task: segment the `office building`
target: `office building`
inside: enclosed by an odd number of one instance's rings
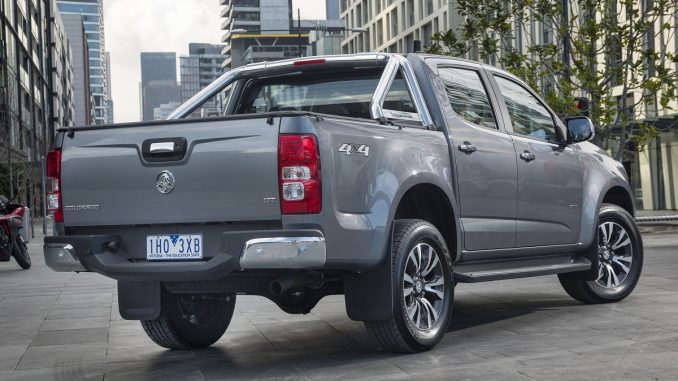
[[[107,106],[107,119],[108,117],[107,124],[114,124],[114,103],[112,98],[111,73],[111,63],[110,52],[106,52],[105,57],[106,64],[107,82],[108,99]]]
[[[222,52],[224,59],[222,67],[229,69],[255,62],[269,61],[292,57],[296,57],[307,54],[308,44],[308,33],[294,33],[290,31],[293,17],[292,18],[292,0],[219,0],[222,6],[221,16],[224,20],[221,26],[223,33],[222,42],[226,44]]]
[[[341,19],[341,13],[340,0],[326,0],[326,19],[329,20],[337,20]]]
[[[62,127],[72,126],[74,123],[75,112],[74,95],[74,77],[71,46],[67,38],[65,27],[61,16],[57,11],[52,15],[53,21],[51,22],[52,48],[52,78],[53,116],[52,114],[53,127],[48,128],[51,137],[51,131],[55,130]],[[53,10],[57,10],[55,0],[49,0]]]
[[[76,95],[76,124],[104,124],[108,122],[108,75],[106,67],[103,8],[102,0],[57,0],[59,12],[63,17],[66,28],[66,33],[73,47],[74,53],[74,68]],[[93,114],[92,120],[87,120],[88,116]],[[83,56],[82,61],[78,55],[82,52]]]
[[[224,73],[222,66],[223,57],[221,55],[224,45],[201,43],[189,43],[189,54],[180,58],[181,98],[181,103],[185,102]],[[220,115],[221,111],[219,107],[220,103],[218,99],[214,99],[195,112],[193,116],[211,116]]]
[[[340,0],[341,19],[345,21],[347,29],[356,29],[363,28],[367,29],[367,33],[349,32],[342,44],[342,51],[349,54],[363,52],[377,51],[397,53],[407,53],[415,51],[414,41],[420,41],[423,47],[430,46],[433,34],[450,29],[455,29],[463,23],[463,17],[456,12],[456,0]]]
[[[155,108],[154,109],[154,120],[165,120],[172,112],[178,108],[182,104],[179,102],[170,102],[168,103],[164,103]]]
[[[2,0],[0,4],[0,193],[10,197],[18,190],[17,201],[28,204],[34,215],[42,215],[40,199],[40,161],[51,147],[55,128],[72,125],[73,107],[70,96],[73,92],[70,48],[69,43],[64,37],[64,27],[53,0]]]
[[[154,120],[154,109],[164,103],[175,102],[181,102],[181,90],[179,85],[177,84],[176,53],[172,52],[142,52],[140,56],[141,64],[140,100],[141,108],[141,120],[146,121]]]
[[[223,68],[228,69],[256,62],[270,61],[319,54],[341,54],[338,42],[345,30],[345,23],[338,18],[325,20],[298,20],[296,14],[292,12],[291,0],[220,0],[220,4],[224,6],[221,13],[223,20],[222,26],[223,35],[222,40],[226,45],[222,51],[224,57]],[[338,8],[336,1],[329,1],[327,7],[329,14],[338,14]],[[332,11],[336,4],[337,12]]]

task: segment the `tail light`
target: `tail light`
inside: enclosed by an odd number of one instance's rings
[[[312,135],[281,134],[279,138],[278,157],[279,169],[279,186],[282,214],[314,214],[320,212],[322,205],[320,173],[320,162],[316,137]]]
[[[61,149],[55,149],[48,153],[46,161],[46,176],[53,180],[52,185],[52,191],[47,194],[47,198],[48,210],[53,213],[55,222],[63,222],[63,209],[61,192],[60,188],[61,184]]]

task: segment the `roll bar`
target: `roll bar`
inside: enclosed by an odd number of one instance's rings
[[[305,61],[321,61],[325,63],[349,63],[359,61],[372,61],[378,63],[386,61],[385,67],[370,102],[370,110],[372,118],[376,120],[383,120],[388,119],[387,115],[393,114],[387,110],[385,114],[383,107],[384,102],[394,79],[400,70],[405,80],[416,107],[418,116],[425,127],[431,127],[433,123],[413,70],[408,60],[402,55],[381,53],[308,57],[295,59],[252,64],[230,70],[195,95],[168,116],[168,120],[185,118],[229,85],[244,76],[260,72],[264,74],[280,69],[297,66]]]

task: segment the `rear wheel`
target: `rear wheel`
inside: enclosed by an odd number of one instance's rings
[[[643,252],[642,239],[632,216],[625,210],[617,205],[603,204],[599,213],[597,238],[598,236],[598,278],[593,281],[588,281],[568,279],[566,275],[559,276],[560,283],[568,294],[578,301],[591,304],[598,303],[607,303],[621,301],[631,293],[637,284],[641,273],[643,262]]]
[[[27,246],[20,233],[17,237],[15,246],[14,247],[12,255],[20,266],[24,269],[29,269],[31,266],[31,259],[28,251]]]
[[[156,320],[140,321],[147,335],[157,344],[168,349],[195,349],[209,346],[221,338],[226,330],[231,320],[234,310],[236,299],[236,295],[208,295],[174,294],[163,291],[162,310],[161,314]]]
[[[394,294],[393,298],[394,304],[391,318],[381,321],[365,322],[368,331],[373,334],[384,349],[395,352],[421,352],[431,349],[442,340],[449,324],[452,308],[454,285],[451,269],[451,260],[445,241],[437,229],[428,222],[420,220],[397,220],[395,224],[394,239],[391,246],[392,276]]]

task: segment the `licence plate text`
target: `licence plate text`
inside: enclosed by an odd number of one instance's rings
[[[172,234],[170,235],[151,235],[147,236],[147,260],[174,260],[203,259],[202,244],[202,234]]]

